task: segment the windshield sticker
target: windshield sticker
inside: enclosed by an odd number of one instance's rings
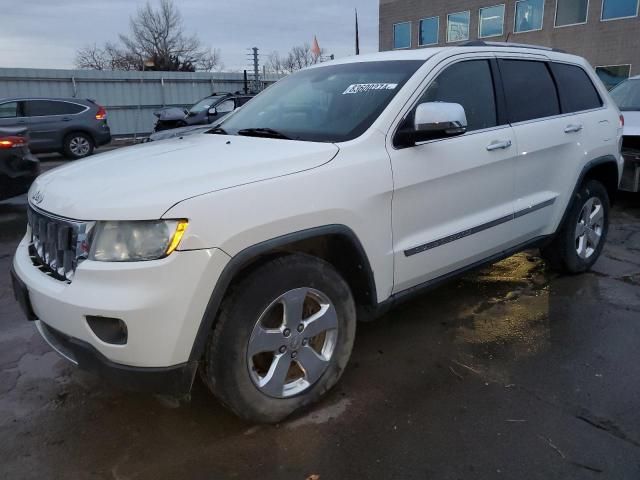
[[[398,84],[394,83],[364,83],[362,84],[353,84],[348,87],[343,93],[343,95],[350,94],[365,93],[370,91],[381,90],[393,90],[397,88]]]

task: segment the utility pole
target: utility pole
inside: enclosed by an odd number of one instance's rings
[[[358,23],[358,19],[357,8],[355,11],[355,55],[359,55],[360,53],[359,31]]]
[[[256,93],[260,90],[260,82],[259,59],[259,51],[258,47],[253,47],[249,50],[253,53],[249,53],[250,61],[253,70],[252,91]]]

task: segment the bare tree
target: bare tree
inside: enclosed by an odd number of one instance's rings
[[[310,45],[307,43],[299,46],[294,46],[287,55],[283,57],[279,53],[275,51],[270,54],[266,64],[267,70],[279,74],[287,74],[315,64],[321,62],[322,56],[325,50],[321,50],[321,55],[317,56],[312,53]]]
[[[138,69],[139,59],[130,55],[125,51],[112,43],[108,42],[101,48],[94,44],[80,49],[76,52],[75,65],[79,68],[83,69],[104,70],[134,70]]]
[[[180,71],[211,70],[221,67],[220,54],[219,50],[201,46],[201,42],[196,35],[186,36],[182,16],[172,0],[160,0],[158,10],[148,2],[138,10],[136,16],[130,19],[130,34],[119,34],[121,46],[108,42],[102,49],[95,45],[79,49],[76,56],[76,65],[80,68],[123,70],[138,70],[147,69],[167,71]]]
[[[84,69],[103,70],[108,69],[108,62],[104,50],[100,48],[95,44],[83,47],[76,51],[75,65],[80,68]]]

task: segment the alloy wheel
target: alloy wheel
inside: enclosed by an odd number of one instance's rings
[[[69,146],[70,151],[77,157],[81,157],[85,156],[89,153],[90,149],[90,143],[85,137],[79,136],[71,139]]]
[[[596,197],[591,197],[584,205],[578,218],[575,233],[575,246],[578,256],[582,259],[588,259],[594,254],[600,243],[604,227],[604,208],[601,200]]]
[[[285,398],[300,394],[310,388],[324,373],[328,367],[336,347],[338,331],[338,321],[336,309],[327,295],[313,288],[299,288],[288,291],[272,302],[260,316],[253,329],[247,348],[247,363],[253,383],[260,391],[269,396],[279,398]]]

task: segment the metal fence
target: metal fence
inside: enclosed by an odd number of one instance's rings
[[[244,83],[244,73],[204,72],[156,72],[69,70],[0,68],[0,98],[11,97],[62,97],[89,98],[106,107],[108,111],[108,121],[113,135],[129,136],[151,132],[155,118],[152,113],[163,106],[185,107],[214,92],[230,92],[243,91]],[[267,75],[262,79],[264,87],[278,80],[276,75]]]

